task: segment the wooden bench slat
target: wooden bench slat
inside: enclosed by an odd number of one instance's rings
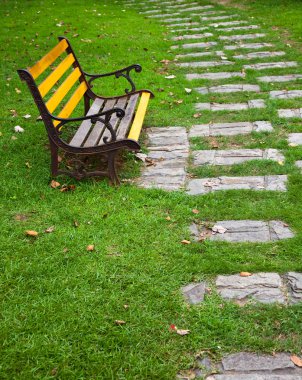
[[[79,127],[69,144],[73,146],[80,147],[81,147],[91,127],[91,120],[84,120]],[[99,98],[97,98],[93,103],[88,112],[87,115],[91,115],[99,113],[101,109],[104,104],[104,100]]]
[[[48,101],[46,104],[47,109],[52,113],[60,103],[63,99],[64,97],[80,77],[81,75],[79,68],[76,68],[66,79]]]
[[[115,105],[116,109],[117,108],[125,109],[127,103],[128,97],[125,96],[125,97],[119,99]],[[116,114],[117,113],[113,114],[110,120],[110,122],[114,130],[117,130],[118,124],[120,120],[116,115]],[[99,141],[98,145],[102,145],[103,144],[103,140],[106,136],[109,140],[111,136],[111,135],[110,131],[106,128],[100,140]]]
[[[104,130],[104,124],[102,123],[96,123],[89,135],[87,139],[84,144],[84,147],[89,147],[97,145],[97,144],[101,137]],[[111,99],[107,101],[102,111],[106,111],[112,109],[114,106],[116,102],[116,99]]]
[[[117,139],[124,139],[128,130],[130,124],[133,118],[133,116],[135,112],[136,105],[139,98],[139,94],[133,94],[135,95],[131,95],[126,108],[126,114],[120,123],[117,132]]]
[[[71,114],[77,105],[83,97],[83,96],[87,89],[87,85],[86,82],[81,82],[81,83],[70,98],[67,103],[59,114],[58,117],[64,118],[68,118]],[[54,126],[57,126],[59,123],[59,121],[54,121]]]
[[[68,45],[67,41],[63,39],[62,41],[61,41],[47,54],[33,66],[27,70],[30,72],[34,79],[35,79],[47,69],[61,54],[65,51],[68,46]]]
[[[150,93],[145,92],[141,94],[141,98],[131,129],[129,133],[128,138],[133,140],[138,141],[143,122],[150,96]]]
[[[59,80],[75,61],[73,54],[69,54],[56,68],[38,87],[39,90],[42,97],[43,97],[48,93],[58,80]]]

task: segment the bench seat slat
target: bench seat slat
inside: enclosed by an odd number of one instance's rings
[[[137,102],[139,98],[139,94],[133,94],[135,95],[131,95],[127,105],[126,110],[125,109],[126,114],[120,123],[117,132],[117,139],[124,139],[128,130],[134,115]]]
[[[128,138],[133,140],[138,141],[143,122],[150,96],[150,93],[144,92],[143,92],[141,96],[141,99],[132,125],[129,133]]]
[[[104,130],[104,124],[102,123],[96,123],[92,130],[91,131],[87,139],[84,144],[84,147],[91,147],[97,145],[97,144],[101,137]],[[114,106],[116,102],[116,99],[111,99],[106,102],[102,111],[106,111],[112,109]]]
[[[73,54],[69,54],[56,68],[38,87],[39,90],[42,97],[43,97],[48,93],[58,80],[59,80],[75,61]]]
[[[34,79],[35,79],[47,69],[63,52],[67,49],[68,45],[67,41],[64,39],[61,41],[47,54],[33,66],[27,70],[30,72]]]
[[[91,120],[84,120],[79,127],[69,144],[76,147],[81,147],[86,138],[87,134],[88,134],[91,127]],[[104,100],[99,98],[97,98],[93,103],[88,112],[87,115],[91,115],[99,113],[104,104]]]
[[[49,100],[47,101],[46,106],[51,113],[53,112],[63,99],[64,97],[69,91],[78,79],[80,78],[81,74],[79,67],[72,71],[72,72],[61,85]]]
[[[125,109],[127,103],[128,97],[126,96],[124,97],[119,99],[115,105],[116,109],[117,108]],[[116,115],[116,113],[114,113],[111,118],[110,121],[110,122],[112,126],[115,131],[117,130],[118,124],[120,120]],[[106,128],[100,140],[99,141],[98,145],[102,145],[104,143],[103,140],[106,136],[110,141],[111,135],[110,131]]]
[[[81,82],[81,83],[77,88],[64,107],[58,116],[62,118],[68,118],[71,114],[77,105],[83,97],[83,96],[87,89],[87,85],[86,82]],[[59,123],[59,121],[54,121],[54,126],[57,126]]]

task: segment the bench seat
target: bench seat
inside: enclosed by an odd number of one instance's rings
[[[83,71],[68,40],[64,37],[59,37],[60,42],[47,54],[33,66],[26,70],[18,70],[20,78],[26,82],[32,94],[46,128],[50,144],[52,177],[61,174],[67,174],[78,179],[91,176],[108,176],[114,184],[119,183],[115,167],[115,156],[122,149],[137,151],[141,148],[138,142],[149,100],[154,95],[148,90],[136,90],[135,85],[130,75],[131,70],[138,72],[142,70],[140,65],[135,64],[113,72],[102,74],[89,74]],[[104,97],[97,94],[92,90],[94,80],[110,76],[125,78],[131,86],[131,90],[125,89],[126,94],[112,97]],[[86,170],[84,161],[88,155],[99,155],[107,158],[107,170]],[[78,156],[75,160],[77,167],[69,171],[59,168],[59,150]],[[84,105],[84,116],[71,117],[81,101]],[[64,138],[66,130],[73,133],[68,133],[68,139]],[[43,77],[39,84],[36,78]],[[78,162],[82,163],[79,168]]]

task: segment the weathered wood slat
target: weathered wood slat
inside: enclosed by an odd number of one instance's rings
[[[128,98],[126,96],[120,99],[119,99],[115,105],[116,109],[117,108],[125,109],[126,107],[127,102]],[[110,122],[114,130],[117,130],[118,124],[120,120],[116,115],[117,114],[113,114],[110,120]],[[104,132],[100,141],[99,141],[98,145],[102,145],[103,143],[104,138],[107,137],[110,141],[111,135],[110,131],[106,128]]]
[[[117,139],[124,139],[129,128],[129,126],[132,120],[134,115],[137,102],[139,98],[139,94],[133,94],[135,95],[131,95],[125,111],[127,113],[126,114],[120,123],[117,132]]]
[[[66,79],[62,84],[48,101],[46,105],[50,113],[51,112],[52,113],[57,107],[63,99],[64,97],[69,91],[78,79],[80,78],[81,74],[79,68],[76,68]]]
[[[35,79],[47,69],[61,54],[65,51],[68,46],[68,45],[67,41],[63,39],[62,41],[61,41],[47,54],[33,66],[27,70],[30,72],[34,79]]]
[[[56,68],[38,87],[39,90],[42,97],[44,97],[52,88],[55,84],[64,74],[70,67],[73,63],[75,60],[73,54],[69,54]]]
[[[77,105],[83,97],[83,96],[87,89],[87,85],[86,82],[81,82],[81,83],[77,88],[67,103],[59,114],[58,117],[64,118],[68,118],[71,114]],[[59,121],[54,121],[54,125],[57,126],[59,123]]]
[[[89,147],[97,145],[101,137],[105,127],[103,123],[96,123],[92,130],[91,131],[87,139],[84,144],[84,147]],[[116,102],[116,99],[109,99],[104,106],[103,111],[109,110],[113,108]]]
[[[79,127],[77,131],[70,142],[70,145],[78,147],[81,147],[87,136],[90,130],[91,126],[92,125],[91,120],[84,120]],[[91,115],[99,113],[105,103],[103,99],[97,98],[93,103],[88,112],[87,115]]]
[[[133,140],[138,141],[143,122],[150,96],[150,93],[145,92],[143,93],[142,93],[140,102],[132,125],[129,133],[128,138]]]

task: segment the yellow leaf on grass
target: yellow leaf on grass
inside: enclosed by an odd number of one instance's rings
[[[187,240],[185,240],[185,239],[180,242],[183,244],[191,244],[191,242]]]
[[[199,210],[195,209],[192,209],[192,212],[195,214],[199,214]]]
[[[26,233],[27,236],[31,236],[34,237],[38,236],[38,232],[37,232],[33,230],[27,230]]]
[[[301,367],[302,367],[302,359],[299,357],[295,355],[292,355],[291,358],[291,360],[296,366]]]
[[[240,276],[243,277],[248,277],[252,275],[252,273],[248,272],[240,272]]]
[[[61,184],[58,182],[54,180],[52,180],[50,184],[51,188],[56,188],[60,186]]]
[[[123,320],[115,320],[115,324],[118,325],[123,325],[127,323]]]
[[[94,245],[88,245],[86,248],[87,251],[94,251],[95,247]]]

